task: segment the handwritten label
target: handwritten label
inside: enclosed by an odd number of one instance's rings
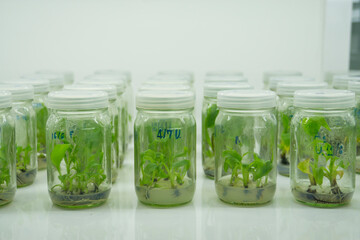
[[[56,131],[57,132],[53,132],[52,135],[52,139],[58,139],[62,140],[65,139],[65,134],[64,132]],[[71,139],[73,136],[74,130],[73,132],[72,129],[69,133]]]
[[[172,138],[179,139],[181,138],[181,129],[161,129],[161,127],[158,131],[157,136],[157,138],[163,139],[167,137],[170,139]]]

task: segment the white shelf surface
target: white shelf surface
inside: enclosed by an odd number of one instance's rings
[[[26,188],[18,189],[14,201],[6,206],[0,208],[0,240],[27,239],[92,239],[96,240],[113,239],[138,239],[161,240],[179,239],[183,240],[198,239],[210,240],[243,239],[296,239],[303,240],[360,239],[360,181],[358,175],[357,182],[357,190],[350,205],[344,207],[332,209],[322,209],[305,206],[295,201],[290,191],[288,178],[279,175],[276,194],[274,200],[267,205],[255,207],[242,207],[229,205],[222,202],[217,198],[213,181],[203,175],[199,153],[197,165],[197,188],[193,201],[186,205],[173,208],[154,208],[139,203],[135,193],[133,181],[133,155],[130,149],[125,166],[121,169],[117,183],[113,187],[109,200],[103,205],[97,208],[78,210],[68,210],[57,207],[52,204],[47,191],[46,171],[40,171],[34,184]]]

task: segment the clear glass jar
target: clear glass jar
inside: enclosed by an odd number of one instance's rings
[[[278,84],[277,89],[278,100],[277,103],[278,134],[278,142],[277,146],[278,150],[277,157],[278,155],[278,173],[284,176],[289,176],[290,162],[290,123],[293,116],[295,112],[293,104],[294,93],[296,90],[319,89],[325,89],[328,85],[324,82],[283,82]]]
[[[302,74],[301,72],[295,71],[285,71],[279,70],[281,71],[270,71],[264,72],[263,77],[263,87],[265,90],[269,90],[270,88],[270,78],[273,77],[278,77],[295,76],[301,76]]]
[[[128,123],[127,112],[124,92],[125,92],[126,88],[126,84],[123,78],[115,75],[97,74],[99,75],[91,75],[87,77],[82,81],[79,82],[82,84],[97,84],[112,85],[116,86],[117,94],[116,99],[116,103],[118,114],[115,118],[115,122],[117,123],[118,151],[119,156],[117,166],[120,167],[123,165],[128,145],[128,134],[127,136]]]
[[[3,84],[0,89],[11,92],[12,96],[12,110],[11,110],[15,123],[15,133],[16,157],[17,187],[24,187],[33,183],[37,173],[37,142],[36,135],[37,131],[36,124],[36,116],[32,104],[34,96],[34,90],[32,86],[20,84]]]
[[[323,89],[325,90],[312,90],[296,91],[294,97],[295,114],[291,122],[290,157],[290,175],[292,192],[296,200],[305,204],[318,207],[335,207],[350,203],[355,187],[355,120],[354,116],[355,96],[353,92],[342,90]]]
[[[226,91],[220,91],[217,96],[218,106],[220,110],[215,122],[215,181],[216,193],[221,200],[228,203],[235,204],[253,205],[266,203],[272,200],[276,189],[276,137],[277,131],[276,108],[276,96],[274,92],[269,91],[247,90],[230,90]]]
[[[220,82],[215,83],[206,83],[204,87],[204,97],[202,109],[202,165],[205,175],[210,178],[214,179],[215,163],[215,144],[214,139],[215,135],[215,120],[219,112],[219,108],[217,106],[217,93],[222,90],[241,89],[249,89],[253,88],[247,83]]]
[[[52,202],[59,206],[70,208],[83,208],[96,206],[102,204],[108,199],[111,188],[111,125],[108,110],[108,97],[106,92],[88,91],[79,91],[63,90],[65,91],[51,92],[48,96],[48,106],[50,110],[50,115],[47,124],[46,132],[47,146],[47,155],[52,159],[48,163],[47,169],[48,173],[48,189]]]
[[[360,81],[350,81],[348,84],[348,90],[355,92],[356,96],[356,104],[354,114],[355,112],[356,128],[356,161],[355,166],[357,174],[358,173],[360,173]]]
[[[118,176],[118,168],[120,163],[119,146],[119,140],[120,142],[118,131],[118,111],[116,99],[116,88],[114,85],[92,84],[75,84],[73,85],[68,85],[64,87],[64,90],[90,91],[103,91],[107,93],[109,98],[109,102],[108,111],[111,122],[111,150],[112,172],[112,183],[115,183]]]
[[[11,114],[11,96],[10,92],[1,91],[0,94],[0,206],[10,203],[13,199],[15,195],[16,189],[16,167],[15,144],[15,131],[14,120]]]
[[[151,205],[166,206],[171,206],[183,204],[191,201],[195,192],[196,174],[196,128],[195,119],[193,115],[194,101],[194,94],[191,92],[170,91],[166,92],[160,91],[144,91],[137,94],[136,103],[138,111],[134,126],[135,186],[137,197],[143,203]]]

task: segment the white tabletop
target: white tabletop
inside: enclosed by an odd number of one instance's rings
[[[109,200],[103,205],[96,208],[80,210],[67,210],[54,206],[48,196],[46,178],[46,171],[40,171],[34,184],[26,188],[18,189],[14,202],[0,208],[0,240],[8,240],[19,239],[26,240],[37,239],[100,239],[137,239],[162,240],[179,239],[183,240],[198,239],[210,240],[215,239],[223,240],[228,239],[296,239],[303,240],[360,239],[360,177],[357,178],[357,190],[350,205],[334,209],[322,209],[305,206],[294,201],[289,188],[289,178],[279,176],[277,190],[274,200],[269,204],[257,207],[242,207],[229,205],[222,202],[217,198],[213,181],[205,177],[201,167],[200,154],[198,154],[198,165],[197,188],[194,199],[190,204],[173,208],[155,208],[146,206],[138,202],[134,189],[133,178],[133,156],[132,149],[127,157],[125,166],[120,171],[120,176],[117,182],[113,187]]]

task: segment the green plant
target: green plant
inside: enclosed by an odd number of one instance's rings
[[[205,153],[207,157],[211,158],[214,157],[214,152],[215,148],[214,143],[214,135],[215,121],[217,116],[219,112],[219,110],[216,104],[212,104],[207,108],[204,118],[205,116],[204,125],[204,132],[205,138],[207,145],[207,149]],[[209,130],[210,128],[212,131],[212,133],[210,137]]]
[[[267,161],[262,159],[255,153],[253,153],[253,161],[250,163],[244,163],[243,161],[244,157],[250,153],[248,152],[242,155],[235,150],[231,149],[226,149],[228,150],[223,151],[222,156],[224,159],[224,163],[223,167],[225,172],[231,171],[230,185],[232,186],[236,185],[240,180],[245,188],[248,188],[251,181],[256,182],[256,187],[262,187],[262,184],[266,184],[268,180],[268,176],[273,167],[271,159]],[[266,178],[262,181],[264,176]],[[242,176],[241,178],[240,173]]]
[[[66,136],[65,134],[60,132],[56,133],[61,138],[59,144],[55,144],[51,152],[50,157],[52,165],[56,168],[60,182],[52,187],[52,191],[56,187],[60,187],[62,192],[69,194],[84,194],[92,192],[99,192],[99,186],[105,181],[107,176],[103,167],[104,155],[102,148],[104,136],[102,128],[96,127],[92,127],[91,131],[81,130],[74,132],[70,132],[70,136]],[[62,162],[65,167],[65,171],[61,168]],[[80,125],[86,125],[80,123]]]
[[[6,146],[2,146],[0,149],[0,192],[4,191],[7,187],[10,182],[10,175],[9,160],[6,153]]]
[[[300,162],[297,166],[299,170],[308,175],[310,182],[311,186],[322,185],[324,177],[328,179],[331,186],[331,190],[333,194],[337,194],[341,193],[340,189],[337,184],[337,175],[341,179],[345,173],[342,169],[347,169],[350,164],[345,164],[344,161],[334,154],[334,147],[323,139],[320,139],[319,135],[318,135],[321,128],[324,128],[330,132],[331,130],[326,121],[325,117],[307,117],[302,120],[301,125],[307,135],[314,138],[311,144],[311,147],[313,151],[313,158],[308,158]],[[326,164],[320,164],[320,159],[325,159]],[[309,188],[309,191],[313,192],[316,191]]]
[[[44,153],[46,149],[46,122],[48,118],[48,111],[44,104],[40,103],[39,106],[38,106],[34,108],[36,113],[37,133],[37,152],[40,153]],[[40,155],[39,157],[45,157],[44,155]]]
[[[161,180],[170,182],[171,188],[176,188],[177,185],[182,185],[187,172],[190,167],[190,160],[185,159],[189,153],[188,147],[184,147],[182,152],[178,153],[175,152],[174,141],[180,138],[177,130],[159,130],[155,140],[152,136],[152,127],[146,127],[145,133],[150,141],[149,148],[145,151],[141,152],[140,157],[140,170],[141,172],[140,185],[150,187],[160,187],[159,184]]]
[[[280,134],[280,139],[279,148],[281,152],[281,155],[285,155],[289,153],[290,149],[290,128],[291,116],[285,112],[279,112],[279,113],[281,120],[282,125],[281,127],[282,130]]]
[[[30,145],[25,146],[27,147],[17,146],[16,149],[16,166],[17,170],[24,172],[28,170],[28,165],[30,164],[32,148]]]

